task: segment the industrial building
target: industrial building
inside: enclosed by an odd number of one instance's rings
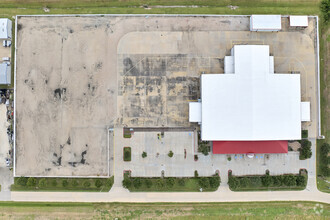
[[[197,122],[201,124],[201,139],[205,141],[213,141],[213,153],[287,153],[287,140],[296,140],[301,139],[301,121],[310,121],[310,102],[301,102],[300,74],[282,74],[274,72],[274,57],[269,55],[269,45],[235,45],[231,51],[231,55],[224,58],[225,74],[202,74],[201,79],[201,102],[197,104],[192,102],[189,106],[190,122]]]
[[[0,85],[6,84],[7,85],[11,83],[11,68],[10,64],[6,63],[0,63]]]
[[[0,21],[0,39],[11,39],[12,37],[12,21],[9,19],[5,18],[1,18]]]

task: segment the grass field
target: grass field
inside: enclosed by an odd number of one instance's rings
[[[7,202],[0,202],[0,218],[7,219],[9,218],[14,219],[54,219],[55,215],[58,219],[126,219],[167,219],[171,218],[182,219],[271,219],[325,219],[330,217],[330,204],[319,204],[311,202],[269,202],[229,203],[204,203],[200,204],[196,203],[148,203],[144,204],[128,203],[29,203]]]

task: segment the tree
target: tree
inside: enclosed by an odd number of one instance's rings
[[[173,157],[174,153],[171,151],[169,151],[168,155],[171,159]]]
[[[68,182],[65,178],[63,181],[62,179],[62,185],[63,187],[67,187],[69,183]]]
[[[143,158],[147,157],[147,153],[145,152],[142,153],[142,158]]]
[[[90,181],[89,180],[85,180],[87,181],[84,181],[83,185],[85,188],[89,188],[91,185]]]
[[[311,143],[309,140],[305,139],[304,139],[302,140],[301,141],[301,147],[299,148],[300,156],[299,155],[300,159],[300,160],[304,160],[310,158],[312,156]]]
[[[36,178],[32,177],[29,177],[27,182],[26,185],[30,187],[36,186],[36,182],[37,184]]]
[[[100,188],[103,184],[101,180],[97,179],[95,181],[95,186],[98,188]]]
[[[228,183],[230,188],[232,189],[236,189],[240,187],[240,181],[236,178],[238,177],[230,176],[229,179]]]
[[[320,4],[320,9],[325,22],[328,22],[330,18],[330,0],[322,0]]]
[[[46,182],[47,183],[45,178],[43,178],[39,180],[38,184],[39,188],[42,188],[46,186]]]
[[[25,177],[19,177],[17,180],[17,184],[21,186],[26,186],[27,182],[27,178]]]
[[[107,179],[105,184],[107,187],[111,187],[113,184],[113,178],[114,177],[110,178]]]

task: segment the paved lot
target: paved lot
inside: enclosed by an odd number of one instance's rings
[[[125,126],[178,127],[196,126],[188,124],[188,101],[199,99],[199,76],[202,71],[209,73],[223,73],[223,59],[235,44],[270,44],[271,54],[275,56],[275,73],[300,72],[302,79],[302,101],[311,100],[312,122],[303,124],[308,129],[310,137],[316,137],[317,125],[316,74],[315,21],[310,18],[310,26],[303,31],[287,28],[287,18],[282,19],[284,30],[277,33],[249,33],[249,17],[168,17],[156,16],[106,17],[21,17],[18,21],[17,63],[16,122],[17,127],[16,140],[16,175],[51,176],[108,176],[110,160],[107,127],[121,128]]]

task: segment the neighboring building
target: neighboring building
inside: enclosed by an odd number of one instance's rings
[[[293,27],[308,27],[308,16],[290,16],[290,26]]]
[[[301,139],[301,121],[309,120],[310,108],[309,104],[302,104],[301,100],[300,79],[300,74],[274,74],[274,57],[269,55],[269,45],[235,45],[231,51],[231,56],[225,56],[225,74],[202,74],[201,79],[201,100],[200,109],[190,108],[190,115],[195,115],[200,111],[201,139],[205,141],[213,141],[213,153],[287,153],[287,140],[294,140]]]
[[[12,37],[12,21],[9,19],[5,18],[1,18],[0,21],[0,39],[11,39]]]
[[[6,85],[11,84],[11,68],[10,64],[4,63],[0,63],[0,85],[6,84],[8,84]]]
[[[250,18],[250,31],[270,31],[272,32],[281,30],[281,15],[252,15]]]

